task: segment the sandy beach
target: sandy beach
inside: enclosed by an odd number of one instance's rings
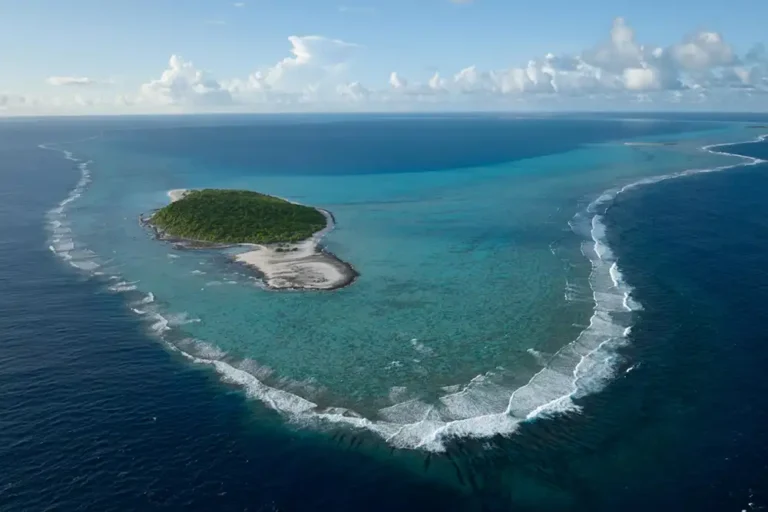
[[[276,290],[297,289],[332,290],[344,287],[352,283],[358,275],[352,266],[321,248],[320,243],[323,237],[336,226],[333,217],[328,211],[317,209],[325,216],[327,223],[324,229],[315,233],[311,238],[302,242],[266,245],[252,244],[240,244],[251,249],[233,257],[236,261],[254,269],[262,276],[267,287]],[[183,198],[189,193],[189,189],[172,189],[167,194],[172,203]]]
[[[172,203],[179,200],[186,196],[190,191],[187,189],[175,189],[167,191],[167,195]]]
[[[300,289],[331,290],[340,288],[351,284],[357,276],[357,272],[349,265],[328,252],[321,249],[320,242],[324,236],[334,228],[334,220],[331,214],[325,210],[317,209],[326,217],[327,223],[326,228],[314,234],[310,239],[297,243],[269,245],[249,245],[253,250],[235,256],[235,260],[254,268],[263,275],[265,284],[271,289]]]

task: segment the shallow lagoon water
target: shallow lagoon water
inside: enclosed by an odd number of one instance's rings
[[[744,129],[692,123],[601,120],[499,120],[480,117],[421,121],[380,119],[274,126],[255,124],[247,152],[240,146],[221,146],[223,131],[242,143],[247,127],[110,131],[78,141],[45,147],[61,151],[84,171],[83,180],[63,205],[49,214],[54,236],[53,250],[83,270],[101,275],[115,292],[130,292],[131,311],[147,319],[149,329],[196,361],[212,365],[228,380],[244,386],[251,395],[301,423],[336,423],[373,430],[395,446],[443,451],[445,437],[511,433],[526,419],[577,408],[570,398],[600,391],[622,362],[615,350],[627,341],[635,305],[607,248],[595,242],[605,236],[589,205],[604,190],[645,177],[739,161],[701,151],[701,137],[745,138]],[[138,216],[166,204],[168,188],[247,188],[332,210],[338,227],[325,238],[326,248],[354,266],[362,275],[353,286],[334,292],[271,293],[223,251],[181,251],[155,240],[138,224]],[[460,146],[439,159],[401,149],[440,144],[440,136]],[[465,165],[471,155],[480,151],[477,133],[485,134],[494,160],[481,167]],[[336,154],[341,136],[345,147],[363,146],[373,153],[404,152],[403,160],[379,159],[355,149],[348,157]],[[680,139],[672,146],[628,146],[626,141],[660,141],[672,137]],[[535,149],[518,139],[525,127],[540,132]],[[459,127],[476,134],[462,148]],[[306,151],[302,158],[291,157],[293,151]],[[552,132],[560,138],[541,139]]]
[[[2,150],[0,297],[0,506],[2,510],[169,510],[388,510],[409,508],[423,510],[761,510],[765,505],[767,447],[763,436],[766,355],[760,309],[765,302],[765,165],[746,166],[633,188],[609,203],[603,219],[608,244],[639,309],[631,313],[628,342],[610,352],[618,363],[602,390],[573,399],[581,410],[549,419],[541,415],[518,426],[516,435],[451,441],[442,455],[383,447],[345,428],[330,434],[310,428],[286,428],[285,417],[226,383],[207,366],[193,364],[158,338],[151,327],[175,326],[162,337],[185,347],[183,337],[207,323],[173,303],[186,297],[162,279],[169,260],[213,288],[253,285],[249,277],[233,274],[222,255],[174,253],[137,232],[134,213],[164,203],[167,188],[207,185],[199,154],[189,160],[154,154],[142,160],[131,146],[107,166],[97,156],[115,155],[115,148],[84,144],[77,156],[94,158],[88,167],[90,179],[57,226],[51,212],[82,177],[76,163],[36,147],[42,141],[76,140],[111,131],[222,122],[196,118],[187,120],[30,120],[3,124]],[[609,143],[581,148],[597,151],[578,167],[576,158],[564,158],[556,169],[585,171],[572,185],[582,196],[538,193],[543,200],[567,197],[567,204],[540,227],[543,236],[560,229],[551,247],[570,283],[561,283],[561,299],[570,298],[578,324],[591,315],[588,287],[590,227],[580,215],[606,190],[637,180],[637,172],[679,171],[694,162],[712,166],[740,160],[699,151],[704,144],[753,139],[760,131],[729,123],[739,117],[710,115],[665,136],[683,141],[674,147],[637,147],[638,158],[610,166],[609,155],[627,148]],[[124,179],[102,204],[114,213],[102,219],[79,216],[103,173],[112,168],[129,175],[145,170],[144,181]],[[145,269],[148,281],[127,278],[132,260],[119,261],[112,251],[128,238],[134,243],[149,242],[137,254],[156,257]],[[766,159],[765,143],[730,146],[727,150]],[[221,349],[192,343],[189,350],[221,358]],[[167,321],[135,314],[154,305]],[[152,132],[153,145],[168,146],[156,130]],[[616,124],[602,124],[609,137],[617,136]],[[491,140],[489,155],[506,155]],[[58,233],[58,255],[47,249]],[[71,228],[75,247],[65,248]],[[563,340],[547,339],[555,351]],[[533,168],[517,161],[521,173]],[[685,116],[662,116],[677,123]],[[306,382],[295,391],[308,394]],[[262,121],[237,119],[240,125]],[[662,137],[645,133],[647,141]]]

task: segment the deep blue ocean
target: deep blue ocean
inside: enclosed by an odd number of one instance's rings
[[[768,141],[768,116],[683,114],[595,115],[521,117],[500,115],[368,116],[218,116],[2,120],[0,129],[0,511],[149,510],[450,510],[529,511],[762,510],[768,508],[768,406],[768,346],[761,313],[768,300]],[[338,222],[324,245],[361,271],[358,282],[338,292],[269,292],[222,251],[179,251],[148,236],[137,217],[165,204],[169,188],[249,188],[330,209]]]

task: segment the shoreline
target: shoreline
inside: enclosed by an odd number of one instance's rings
[[[252,250],[235,255],[235,262],[256,270],[268,288],[275,290],[316,290],[331,291],[343,288],[353,283],[359,275],[352,266],[321,246],[320,242],[325,235],[334,229],[335,223],[331,213],[319,208],[315,208],[325,216],[327,223],[325,228],[315,233],[310,239],[295,243],[261,245],[257,244],[240,244],[240,246],[253,248]]]
[[[151,227],[158,239],[173,243],[177,248],[190,249],[223,249],[235,247],[246,247],[250,250],[234,255],[233,260],[255,272],[269,290],[308,290],[331,291],[340,289],[350,285],[356,280],[359,274],[350,264],[342,260],[321,245],[322,238],[335,228],[335,219],[332,213],[320,208],[314,208],[326,218],[326,226],[308,239],[294,243],[258,244],[221,244],[170,236],[152,224],[151,217],[141,217],[142,224]],[[171,189],[167,193],[171,203],[183,199],[192,190],[186,189]]]
[[[320,408],[309,400],[291,392],[265,384],[237,362],[210,353],[210,346],[200,340],[199,352],[196,345],[183,346],[166,337],[166,333],[174,331],[177,326],[170,324],[159,312],[133,311],[138,315],[144,315],[145,321],[159,325],[153,331],[155,335],[167,342],[169,348],[195,363],[209,365],[223,380],[244,387],[249,395],[269,407],[307,427],[312,427],[321,423],[368,431],[377,435],[391,445],[399,448],[418,449],[433,452],[445,452],[449,441],[454,438],[490,438],[497,434],[512,434],[520,423],[579,408],[568,407],[574,391],[566,389],[564,395],[537,407],[518,421],[512,421],[506,412],[490,416],[477,416],[463,420],[446,421],[441,419],[436,428],[433,421],[397,422],[379,416],[368,418],[331,407]],[[703,169],[690,169],[660,176],[642,178],[623,187],[605,190],[589,207],[605,206],[619,194],[640,186],[650,185],[671,179],[751,165],[766,163],[765,160],[716,150],[722,147],[768,141],[768,134],[750,140],[706,145],[698,148],[703,151],[734,156],[746,160],[735,164]],[[60,213],[81,194],[90,179],[90,174],[85,166],[80,168],[82,176],[78,184],[62,202],[48,213]],[[621,279],[618,258],[614,258],[610,266],[604,265],[615,289],[620,285],[632,288]],[[604,225],[591,219],[590,226],[593,246],[605,242]],[[527,384],[511,391],[511,398],[520,398],[519,392],[535,382],[535,378],[550,366],[546,365]],[[154,302],[154,295],[150,292],[138,302],[144,304]],[[311,238],[321,238],[334,226],[327,226]],[[587,366],[579,368],[585,377],[595,369]],[[595,257],[606,254],[611,248],[606,243]],[[129,290],[127,286],[114,292],[130,294],[141,292]],[[623,308],[632,308],[631,295],[625,298]],[[598,392],[603,381],[598,379],[598,387],[586,390],[587,394]],[[631,331],[631,326],[619,334],[621,338],[627,339]],[[97,276],[94,270],[73,265],[80,270]],[[64,152],[65,157],[76,162],[81,162],[63,150],[57,150]],[[60,257],[67,259],[65,251],[53,251]],[[565,346],[579,342],[578,338]],[[48,218],[49,224],[57,220]],[[466,392],[467,386],[458,393]],[[593,216],[601,215],[593,211]],[[623,371],[629,372],[633,366]]]

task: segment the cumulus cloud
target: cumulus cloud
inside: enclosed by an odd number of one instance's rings
[[[265,80],[270,86],[296,89],[311,84],[315,84],[329,78],[336,78],[346,70],[349,63],[359,49],[358,45],[320,36],[292,36],[288,38],[291,45],[291,57],[287,57],[273,67],[268,69],[264,76]]]
[[[337,91],[340,96],[354,101],[362,101],[367,99],[370,97],[371,91],[358,82],[352,82],[352,83],[337,85]]]
[[[361,49],[359,45],[315,35],[309,36],[292,36],[288,38],[290,45],[289,56],[273,65],[256,70],[244,79],[234,79],[222,82],[222,87],[236,97],[245,102],[260,103],[268,102],[281,105],[317,101],[334,101],[342,98],[358,100],[365,97],[362,84],[348,79],[349,67]]]
[[[682,69],[691,70],[706,70],[715,67],[732,65],[738,62],[731,47],[725,42],[720,34],[713,32],[699,32],[689,36],[682,42],[671,47],[670,52],[673,59]]]
[[[616,73],[629,68],[641,68],[646,60],[648,50],[636,42],[634,30],[629,26],[623,18],[616,18],[611,29],[609,40],[583,52],[581,59],[588,64],[600,69]],[[649,52],[654,53],[655,49]]]
[[[485,72],[481,71],[475,66],[471,66],[463,69],[454,75],[453,85],[452,89],[462,93],[481,93],[494,92],[498,90],[496,77],[494,72]]]
[[[430,79],[428,83],[429,89],[436,92],[446,92],[446,81],[441,76],[439,72],[435,72],[435,73]]]
[[[219,81],[190,62],[177,55],[171,56],[168,67],[159,78],[142,85],[135,103],[141,105],[193,107],[212,109],[247,104],[282,106],[343,99],[359,101],[368,97],[370,91],[360,83],[347,78],[348,68],[361,47],[355,44],[315,35],[289,37],[290,48],[288,56],[274,64],[256,70],[246,77]]]
[[[716,98],[754,98],[768,92],[768,51],[763,44],[756,45],[739,56],[722,35],[711,31],[692,32],[669,46],[658,46],[644,42],[624,18],[616,18],[605,35],[594,45],[574,53],[551,53],[533,58],[517,66],[482,69],[471,64],[458,70],[444,70],[414,80],[395,70],[377,84],[362,83],[355,76],[355,62],[364,58],[365,49],[357,44],[317,35],[288,37],[287,56],[273,64],[254,68],[249,74],[221,81],[177,55],[171,56],[167,68],[156,78],[142,85],[137,94],[120,96],[115,102],[125,108],[181,108],[185,110],[239,109],[274,110],[301,108],[334,108],[389,109],[418,109],[420,105],[464,106],[490,108],[507,105],[540,107],[577,105],[588,108],[589,101],[596,100],[616,105],[665,101],[679,104],[712,101]],[[48,83],[59,86],[89,86],[98,82],[86,77],[49,77]],[[24,101],[7,95],[0,98],[0,108],[7,109]],[[90,97],[82,96],[68,101],[90,106],[93,101]]]
[[[400,90],[406,89],[408,86],[408,81],[404,78],[400,76],[397,72],[393,72],[390,74],[389,83],[393,89]]]
[[[168,66],[159,79],[153,80],[142,85],[140,91],[140,101],[163,106],[215,106],[228,105],[232,103],[230,92],[225,89],[214,79],[205,72],[195,67],[192,62],[186,61],[178,55],[172,55],[169,61]]]
[[[622,95],[634,101],[653,102],[653,95],[663,93],[677,102],[684,96],[700,98],[704,91],[720,88],[731,89],[747,89],[757,92],[768,92],[768,53],[764,45],[757,45],[740,59],[721,34],[708,31],[695,32],[667,48],[639,42],[634,30],[624,18],[616,18],[607,37],[601,42],[576,54],[562,55],[551,53],[541,58],[532,59],[524,66],[482,71],[475,66],[466,67],[454,75],[452,80],[430,79],[426,86],[433,91],[447,91],[455,94],[490,97],[513,96],[587,97],[614,97]],[[409,82],[393,72],[389,85],[395,87],[392,77],[397,76],[402,87],[394,88],[424,91],[425,86],[416,82]]]

